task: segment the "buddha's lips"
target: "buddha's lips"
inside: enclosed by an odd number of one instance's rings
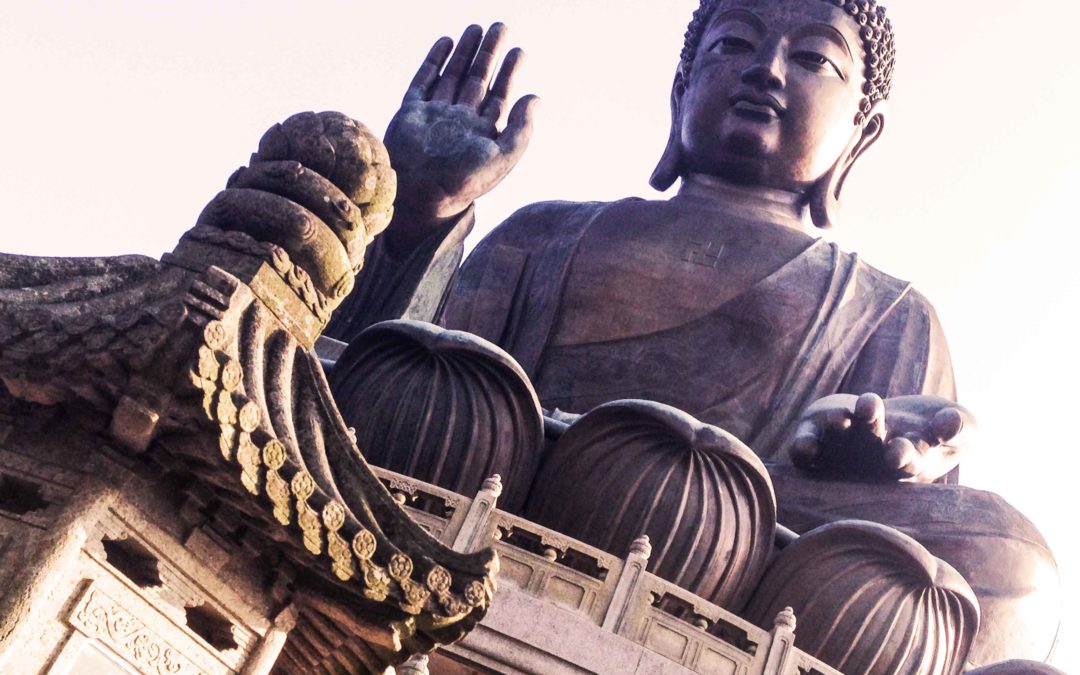
[[[767,94],[741,92],[734,95],[730,98],[731,107],[734,111],[756,118],[782,118],[787,110],[774,98]]]

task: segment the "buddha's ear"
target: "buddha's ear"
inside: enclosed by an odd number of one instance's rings
[[[842,188],[854,165],[881,136],[885,126],[886,113],[884,101],[878,101],[872,105],[868,113],[863,116],[861,123],[857,125],[850,142],[834,165],[811,189],[809,200],[811,219],[817,228],[828,229],[835,225]]]
[[[649,182],[652,187],[659,191],[663,191],[669,188],[679,176],[681,168],[681,118],[680,114],[682,98],[685,92],[685,84],[681,68],[676,71],[671,94],[671,127],[667,144],[658,164],[654,170]]]

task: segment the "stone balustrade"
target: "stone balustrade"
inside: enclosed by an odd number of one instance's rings
[[[491,545],[499,553],[499,586],[491,613],[463,642],[443,648],[454,659],[504,672],[566,673],[596,672],[727,673],[734,675],[839,675],[837,671],[795,647],[795,616],[789,610],[778,615],[771,631],[755,626],[732,613],[646,571],[651,548],[646,537],[639,538],[623,559],[496,508],[502,487],[497,475],[488,480],[473,499],[393,472],[373,467],[384,484],[420,525],[443,542],[464,553]],[[447,656],[434,655],[431,663]]]

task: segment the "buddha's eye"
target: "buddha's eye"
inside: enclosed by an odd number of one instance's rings
[[[722,54],[742,54],[752,52],[755,46],[749,41],[742,38],[731,36],[724,36],[715,41],[709,48],[710,51],[718,51]]]
[[[837,76],[842,79],[845,79],[843,74],[839,67],[827,57],[817,52],[811,51],[801,51],[792,55],[792,59],[801,66],[813,72],[823,73]]]

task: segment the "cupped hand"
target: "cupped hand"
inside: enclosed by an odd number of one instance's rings
[[[517,163],[528,145],[537,98],[531,95],[520,98],[510,111],[506,126],[500,131],[498,124],[504,113],[514,76],[524,58],[522,50],[510,49],[496,75],[495,65],[507,28],[496,22],[485,35],[478,25],[467,27],[456,47],[450,38],[439,38],[411,82],[400,110],[391,121],[384,140],[398,176],[395,224],[387,234],[407,247],[468,208],[478,198],[500,183]]]
[[[974,416],[965,408],[944,398],[918,395],[897,397],[884,400],[875,393],[859,395],[838,394],[819,399],[804,412],[790,449],[790,456],[796,466],[843,476],[867,478],[886,478],[916,482],[933,482],[956,466],[975,426]]]

